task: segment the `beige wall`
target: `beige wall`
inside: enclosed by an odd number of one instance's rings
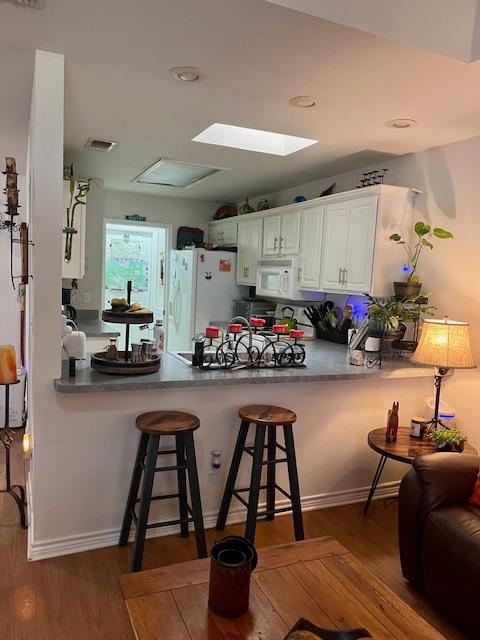
[[[103,222],[104,218],[116,218],[124,220],[126,215],[138,214],[146,217],[148,222],[171,224],[173,228],[172,241],[175,247],[178,227],[184,225],[202,228],[206,233],[208,221],[212,218],[220,203],[198,201],[187,199],[156,196],[112,190],[105,190],[100,180],[99,185],[89,193],[87,201],[86,248],[86,271],[85,276],[79,283],[79,288],[76,297],[75,306],[80,309],[101,309]],[[84,302],[84,292],[90,292],[91,302]]]

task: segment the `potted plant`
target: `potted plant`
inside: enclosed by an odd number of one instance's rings
[[[397,299],[401,300],[408,296],[417,296],[421,290],[422,284],[416,272],[419,260],[422,253],[426,247],[433,251],[434,246],[430,240],[434,237],[440,239],[453,239],[453,234],[446,230],[436,227],[432,229],[430,225],[422,221],[417,221],[414,226],[414,232],[416,236],[414,244],[408,243],[399,233],[394,233],[389,237],[390,241],[402,246],[407,254],[408,262],[404,265],[404,270],[408,275],[405,282],[394,282],[394,289]]]
[[[86,204],[86,197],[92,186],[96,184],[93,178],[81,179],[74,176],[72,163],[70,167],[69,174],[66,178],[69,182],[69,189],[70,197],[66,212],[66,225],[64,230],[65,236],[65,245],[64,258],[65,262],[69,263],[72,257],[73,239],[78,230],[75,227],[75,210],[77,206]]]
[[[382,297],[376,297],[366,294],[367,300],[366,304],[367,308],[368,332],[369,337],[386,338],[394,340],[400,339],[405,333],[406,328],[404,323],[414,321],[419,313],[423,314],[432,315],[433,306],[426,306],[418,307],[419,303],[424,302],[426,298],[423,296],[411,296],[398,300],[396,296]]]
[[[468,438],[462,435],[458,429],[437,428],[435,429],[431,429],[428,435],[429,439],[436,443],[437,450],[441,452],[461,452],[464,450],[464,446]]]

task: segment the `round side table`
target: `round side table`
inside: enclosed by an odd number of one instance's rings
[[[373,430],[368,433],[368,445],[375,451],[379,453],[381,457],[374,475],[369,493],[363,512],[366,516],[369,507],[374,495],[385,465],[388,458],[404,463],[411,464],[415,458],[424,455],[438,452],[434,443],[427,439],[422,439],[410,437],[410,427],[398,427],[397,442],[389,443],[386,442],[386,428],[382,427]],[[477,455],[477,450],[472,446],[465,442],[464,454]]]

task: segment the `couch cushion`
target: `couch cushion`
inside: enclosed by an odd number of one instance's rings
[[[422,549],[422,564],[425,588],[430,600],[472,637],[480,638],[480,617],[478,613],[478,594],[480,590],[480,508],[466,503],[445,506],[431,512],[426,519]]]

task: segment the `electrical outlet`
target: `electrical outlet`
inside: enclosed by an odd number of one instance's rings
[[[89,292],[84,292],[83,295],[83,302],[86,303],[90,303],[91,301],[91,293]]]
[[[221,466],[221,452],[217,450],[215,450],[211,452],[210,462],[209,475],[214,476],[212,475],[216,475],[220,472]]]

